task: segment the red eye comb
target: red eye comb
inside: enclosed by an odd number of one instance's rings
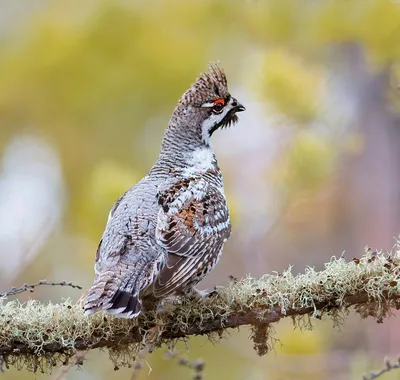
[[[225,105],[225,103],[224,99],[220,98],[218,99],[217,99],[213,102],[214,106],[216,104],[220,104]]]

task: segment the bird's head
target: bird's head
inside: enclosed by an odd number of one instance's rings
[[[188,90],[184,94],[180,100],[175,110],[170,123],[180,126],[180,133],[183,127],[188,134],[208,145],[210,137],[217,129],[227,127],[237,122],[238,120],[237,112],[245,111],[245,107],[241,104],[229,93],[225,74],[221,67],[217,64],[210,64],[209,68],[209,72],[201,74]]]

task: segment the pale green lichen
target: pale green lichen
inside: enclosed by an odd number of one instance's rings
[[[398,249],[392,253],[388,254],[366,252],[363,257],[347,262],[342,258],[332,258],[321,272],[308,267],[303,274],[293,275],[290,267],[286,272],[265,275],[258,279],[247,277],[238,281],[231,281],[226,287],[219,289],[219,296],[203,300],[184,300],[165,303],[163,312],[157,314],[153,309],[132,320],[120,319],[99,313],[89,318],[83,315],[81,307],[67,299],[59,304],[44,304],[34,300],[22,304],[17,300],[0,299],[0,352],[6,364],[35,371],[49,372],[53,366],[68,362],[77,350],[99,347],[109,348],[110,357],[115,367],[129,366],[143,348],[153,349],[164,343],[173,344],[178,339],[184,339],[193,334],[208,334],[212,340],[222,339],[224,326],[232,327],[243,324],[251,324],[254,346],[259,354],[265,354],[271,346],[269,322],[274,322],[285,316],[291,316],[296,323],[304,323],[306,328],[310,326],[310,316],[319,319],[328,314],[338,325],[351,304],[362,317],[373,316],[380,322],[390,313],[391,308],[400,308],[400,254]]]

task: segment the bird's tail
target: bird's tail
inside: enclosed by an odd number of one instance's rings
[[[142,308],[142,302],[138,294],[120,288],[120,281],[116,279],[114,274],[110,272],[104,272],[97,276],[92,287],[88,290],[83,305],[85,315],[91,315],[99,311],[103,311],[110,314],[125,318],[133,318],[138,316]]]

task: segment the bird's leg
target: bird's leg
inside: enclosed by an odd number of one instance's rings
[[[158,298],[151,294],[149,294],[143,297],[143,306],[142,304],[143,311],[155,310],[156,315],[161,316],[167,313],[172,310],[173,304],[176,297],[172,296],[170,296],[163,298]]]
[[[190,299],[200,299],[204,300],[208,298],[218,296],[217,286],[213,288],[215,289],[211,291],[204,290],[200,290],[193,287],[189,287],[185,292],[185,296]]]

